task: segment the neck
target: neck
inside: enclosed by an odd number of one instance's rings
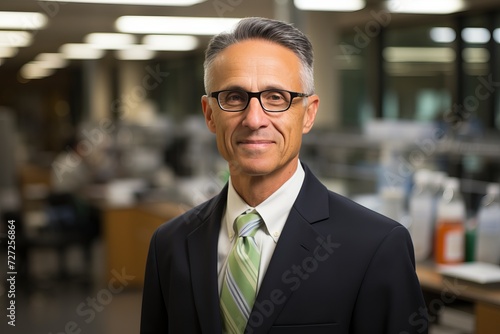
[[[298,159],[292,161],[287,165],[276,171],[270,174],[262,175],[251,175],[240,173],[231,176],[231,181],[234,188],[241,198],[250,206],[255,207],[264,201],[282,186],[287,181],[291,178],[297,169]]]

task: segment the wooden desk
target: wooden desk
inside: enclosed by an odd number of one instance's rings
[[[112,270],[120,272],[123,270],[128,275],[136,276],[128,285],[133,287],[142,288],[144,280],[145,265],[151,237],[158,226],[167,221],[179,215],[186,210],[183,206],[171,203],[155,203],[121,207],[105,206],[101,208],[103,212],[103,234],[105,242],[106,252],[106,273],[109,280],[113,277]]]
[[[429,313],[436,312],[438,307],[446,306],[456,300],[462,300],[472,303],[474,307],[476,326],[476,334],[500,334],[500,289],[498,286],[494,287],[482,286],[477,284],[465,282],[457,279],[443,276],[437,272],[431,265],[422,264],[417,266],[417,272],[423,291],[435,294],[437,298],[428,301]]]

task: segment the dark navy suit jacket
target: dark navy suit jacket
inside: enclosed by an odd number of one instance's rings
[[[408,231],[400,224],[365,208],[338,194],[328,191],[304,165],[306,175],[301,190],[292,208],[266,272],[246,329],[246,333],[354,333],[387,334],[428,333],[425,305],[415,271],[413,247]],[[217,270],[217,248],[219,232],[227,197],[227,186],[216,197],[159,227],[152,238],[147,262],[142,309],[141,334],[221,333]]]

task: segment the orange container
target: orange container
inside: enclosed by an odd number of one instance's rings
[[[452,220],[444,218],[437,221],[435,240],[435,262],[438,264],[456,264],[464,262],[465,258],[465,233],[464,222],[461,220]]]

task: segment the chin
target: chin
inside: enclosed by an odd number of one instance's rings
[[[253,159],[250,161],[237,161],[231,164],[231,175],[235,175],[243,174],[253,176],[261,176],[270,174],[276,170],[276,166],[268,161],[260,161]]]

